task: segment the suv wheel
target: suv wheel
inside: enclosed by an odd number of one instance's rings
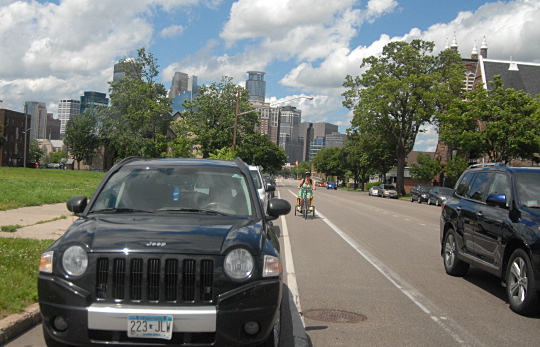
[[[411,194],[410,199],[411,200],[409,201],[414,202],[413,196]]]
[[[510,258],[506,272],[506,287],[510,308],[516,313],[524,315],[531,313],[536,307],[537,297],[534,274],[530,260],[526,252],[521,249],[516,249],[512,254]]]
[[[469,264],[462,261],[458,259],[458,253],[455,232],[453,229],[449,229],[445,237],[443,254],[444,264],[445,270],[447,274],[460,277],[465,275],[469,268]]]

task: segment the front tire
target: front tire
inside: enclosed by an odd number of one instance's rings
[[[443,257],[444,261],[444,265],[446,273],[452,276],[460,277],[464,276],[467,272],[469,268],[469,264],[464,262],[458,258],[458,250],[455,231],[451,228],[447,233],[444,242]]]
[[[526,252],[522,249],[516,249],[510,257],[506,272],[506,287],[509,304],[512,311],[522,315],[526,315],[530,314],[537,309],[538,296],[536,289],[534,274],[531,262]]]

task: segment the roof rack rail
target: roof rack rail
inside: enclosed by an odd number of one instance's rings
[[[471,168],[484,167],[497,166],[506,166],[506,164],[502,163],[479,163],[477,164],[473,164],[468,167]]]

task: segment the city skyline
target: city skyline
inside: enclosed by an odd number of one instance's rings
[[[0,53],[0,99],[5,107],[21,112],[25,101],[45,102],[48,112],[57,114],[59,99],[76,99],[85,91],[107,92],[115,64],[121,58],[133,56],[143,47],[154,55],[160,65],[158,79],[168,90],[175,70],[197,76],[201,85],[219,81],[222,76],[230,76],[237,85],[244,85],[248,77],[247,71],[265,71],[267,103],[303,95],[313,96],[314,100],[297,99],[291,104],[303,110],[303,119],[313,122],[330,122],[338,125],[343,133],[349,125],[353,114],[341,105],[345,75],[360,76],[362,59],[373,55],[378,56],[389,41],[420,39],[435,42],[435,55],[455,36],[461,57],[469,57],[475,44],[479,46],[485,36],[490,50],[489,58],[522,62],[540,62],[538,45],[540,34],[534,22],[540,15],[540,2],[527,0],[502,1],[488,0],[462,0],[441,2],[408,0],[345,0],[333,3],[320,0],[277,1],[255,0],[183,0],[173,1],[161,0],[104,2],[99,0],[27,1],[0,0],[0,17],[4,19],[0,39],[3,48]],[[428,125],[417,139],[416,150],[433,150],[436,144],[436,129]]]

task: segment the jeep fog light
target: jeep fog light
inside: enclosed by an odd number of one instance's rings
[[[67,323],[63,317],[61,316],[57,316],[53,321],[53,325],[56,330],[61,331],[65,331],[67,328]]]
[[[86,251],[80,246],[70,246],[64,253],[63,257],[62,262],[64,269],[69,275],[78,276],[82,275],[86,271],[88,264],[88,259]]]
[[[262,276],[265,277],[269,277],[278,276],[281,272],[282,271],[280,262],[279,258],[273,256],[265,255],[264,258],[264,266]]]
[[[252,274],[254,267],[254,260],[251,254],[247,250],[240,248],[233,250],[227,254],[225,258],[224,265],[224,270],[227,275],[234,279],[238,280],[242,280],[248,278]]]
[[[53,256],[54,252],[50,251],[48,252],[44,252],[41,256],[39,266],[39,271],[41,272],[48,273],[52,273],[53,269]]]
[[[249,335],[254,335],[258,333],[260,329],[259,323],[254,321],[249,321],[251,322],[246,322],[244,325],[244,331]]]

